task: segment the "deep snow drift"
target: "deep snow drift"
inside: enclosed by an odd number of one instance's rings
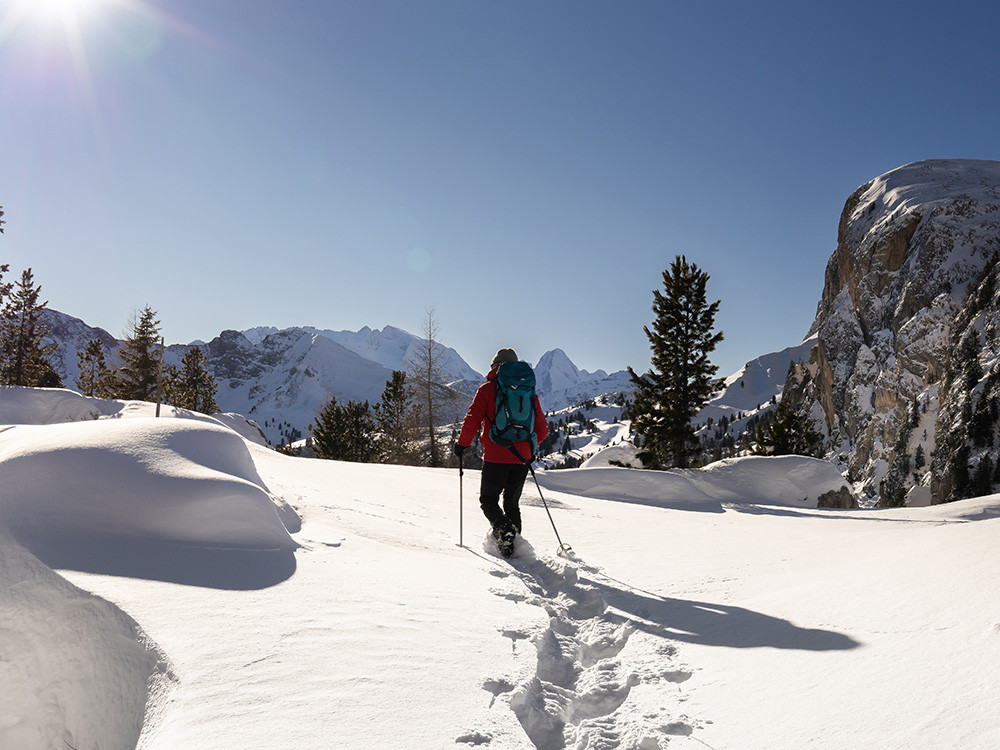
[[[478,473],[435,470],[287,458],[241,438],[208,419],[150,419],[147,406],[99,406],[79,424],[62,391],[0,390],[0,470],[0,748],[373,748],[845,748],[1000,747],[1000,722],[994,705],[1000,686],[999,496],[921,509],[819,511],[802,499],[838,483],[836,470],[823,460],[762,458],[724,462],[705,471],[655,473],[608,467],[539,472],[540,491],[529,481],[523,500],[525,528],[516,559],[503,562],[487,542],[476,502]],[[575,558],[560,558],[541,494]],[[464,525],[459,529],[459,489],[464,497]]]

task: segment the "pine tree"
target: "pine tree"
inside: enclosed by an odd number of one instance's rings
[[[970,497],[979,497],[992,494],[992,477],[994,469],[993,462],[988,454],[984,454],[977,466],[971,480],[970,493]]]
[[[104,347],[99,339],[93,339],[87,343],[84,349],[77,353],[79,375],[77,386],[84,395],[102,398],[109,398],[113,396],[114,390],[114,380],[113,375],[107,365]]]
[[[373,407],[373,414],[378,433],[378,448],[379,460],[384,463],[406,464],[411,460],[413,425],[411,403],[412,393],[406,382],[406,373],[402,371],[393,371],[391,379],[387,381],[379,403]]]
[[[951,462],[951,475],[952,489],[947,501],[961,500],[969,497],[970,477],[970,468],[969,464],[970,450],[967,444],[962,441],[954,452]]]
[[[685,468],[698,449],[698,442],[691,422],[720,383],[713,378],[718,368],[711,364],[708,356],[723,339],[722,332],[714,332],[714,321],[720,302],[707,303],[706,287],[709,276],[694,264],[689,264],[684,256],[677,256],[669,269],[663,272],[663,291],[654,290],[653,329],[643,327],[652,350],[650,371],[640,377],[630,366],[628,370],[637,392],[629,412],[633,427],[642,438],[642,451],[638,456],[643,462],[657,467],[674,466]]]
[[[960,343],[959,362],[965,374],[965,389],[971,391],[975,389],[983,375],[982,367],[979,358],[981,347],[977,331],[970,331]]]
[[[10,283],[3,283],[3,274],[9,271],[9,264],[0,264],[0,306],[1,308],[5,297],[9,295],[13,285]],[[0,215],[2,215],[2,211],[0,211]],[[0,231],[2,231],[2,227],[0,227]]]
[[[181,365],[173,389],[175,393],[172,403],[178,407],[206,414],[211,414],[220,410],[215,400],[217,385],[214,378],[206,369],[206,361],[202,350],[196,346],[186,352],[182,359]]]
[[[12,288],[0,314],[0,382],[10,385],[36,387],[61,387],[61,380],[48,359],[57,349],[56,343],[44,344],[43,340],[49,332],[40,317],[48,302],[39,302],[41,287],[35,285],[32,270],[29,268],[22,272],[21,278]]]
[[[822,436],[816,428],[814,422],[805,415],[796,411],[790,400],[781,400],[770,424],[764,425],[758,424],[750,450],[756,455],[792,455],[819,456],[822,452]]]
[[[131,329],[127,334],[119,353],[121,364],[116,373],[116,394],[119,398],[152,401],[156,399],[158,382],[160,371],[160,322],[156,317],[156,312],[147,305],[139,315],[138,319],[132,318]]]
[[[375,441],[376,425],[368,402],[349,401],[346,406],[340,406],[332,395],[329,401],[318,414],[313,427],[312,444],[315,455],[319,458],[358,462],[374,462],[378,456]]]

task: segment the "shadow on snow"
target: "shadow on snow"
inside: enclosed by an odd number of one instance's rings
[[[258,550],[199,546],[167,541],[129,537],[110,537],[90,536],[66,538],[18,534],[18,541],[50,568],[169,582],[208,588],[235,590],[256,590],[276,585],[290,578],[297,569],[293,550]]]

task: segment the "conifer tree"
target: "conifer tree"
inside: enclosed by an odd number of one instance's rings
[[[157,388],[160,371],[160,322],[156,316],[156,312],[147,305],[137,318],[133,317],[131,327],[119,352],[120,366],[116,373],[116,394],[119,398],[152,401],[157,397]]]
[[[210,414],[220,410],[215,400],[217,385],[214,378],[206,369],[206,361],[202,350],[198,347],[194,347],[183,355],[180,369],[173,387],[174,393],[172,403],[176,406],[205,414]]]
[[[723,338],[722,332],[714,332],[714,321],[720,302],[707,303],[706,287],[709,275],[680,255],[663,274],[663,291],[654,290],[653,328],[643,327],[651,347],[651,369],[640,377],[630,366],[628,370],[636,391],[635,399],[629,411],[633,427],[643,440],[639,457],[644,463],[657,467],[687,467],[698,448],[698,442],[691,422],[720,384],[713,376],[718,369],[709,360],[709,355]]]
[[[801,455],[818,457],[821,453],[822,438],[811,419],[795,410],[790,400],[781,400],[775,412],[774,417],[767,426],[758,424],[755,431],[755,436],[751,444],[751,451],[758,455]]]
[[[413,394],[406,381],[406,373],[402,371],[393,371],[391,379],[387,381],[379,403],[373,407],[374,420],[378,431],[378,448],[379,460],[384,463],[406,464],[410,461],[413,427],[411,400]]]
[[[0,264],[0,308],[2,306],[4,299],[9,294],[12,287],[12,283],[3,283],[3,274],[9,271],[9,264]]]
[[[41,287],[34,284],[32,269],[23,270],[20,280],[12,288],[0,313],[0,382],[10,385],[37,387],[61,387],[61,380],[48,359],[57,349],[56,343],[44,344],[43,340],[49,332],[40,317],[48,302],[39,301]]]
[[[102,398],[109,398],[114,396],[114,376],[108,367],[103,345],[99,339],[93,339],[88,342],[84,349],[77,353],[79,375],[77,386],[84,395]]]
[[[952,488],[947,502],[968,498],[971,479],[971,473],[969,464],[970,450],[963,440],[954,452],[950,467]]]
[[[378,457],[375,440],[376,425],[368,402],[349,401],[344,407],[332,395],[329,401],[316,417],[313,428],[312,445],[315,455],[320,458],[359,462],[374,462]]]
[[[994,468],[992,460],[988,454],[984,454],[979,462],[975,471],[972,477],[969,495],[973,497],[979,497],[992,494],[992,479]]]

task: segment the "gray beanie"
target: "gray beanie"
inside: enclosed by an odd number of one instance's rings
[[[509,348],[502,348],[497,352],[492,361],[490,367],[492,369],[504,362],[515,362],[519,360],[514,350]]]

